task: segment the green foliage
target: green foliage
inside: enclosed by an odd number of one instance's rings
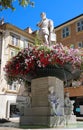
[[[34,45],[35,43],[35,46],[41,45],[42,43],[43,42],[39,39],[38,32],[36,32],[35,40]]]
[[[10,8],[11,10],[15,10],[15,6],[14,8],[13,3],[17,0],[0,0],[0,11],[2,11],[2,10]],[[22,5],[20,6],[25,7],[29,5],[34,6],[34,2],[32,2],[29,0],[18,0],[19,5]]]
[[[45,54],[50,54],[51,53],[51,49],[46,46],[39,46],[38,50],[40,51],[44,51]]]
[[[29,0],[18,0],[20,5],[24,7],[28,6],[29,5],[34,6],[34,2],[32,2]]]
[[[0,11],[2,11],[4,9],[11,8],[12,10],[16,9],[13,7],[13,1],[15,0],[0,0]]]

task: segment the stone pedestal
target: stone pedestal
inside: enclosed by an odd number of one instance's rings
[[[63,124],[68,125],[76,124],[77,123],[76,118],[76,116],[74,115],[64,115],[64,119],[65,123]]]
[[[49,89],[52,85],[53,86],[57,96],[61,99],[61,106],[65,106],[64,105],[64,97],[63,82],[55,77],[52,77],[48,76],[50,77],[45,77],[41,78],[33,79],[31,84],[32,96],[32,101],[31,108],[27,108],[27,106],[24,110],[24,114],[25,115],[21,116],[21,120],[20,121],[21,125],[48,125],[48,123],[51,127],[51,121],[50,121],[52,117],[51,112],[51,110],[48,99]],[[63,116],[64,114],[64,108],[62,107],[61,112]]]

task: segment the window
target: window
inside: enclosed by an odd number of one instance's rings
[[[83,42],[79,42],[78,44],[78,48],[83,48]]]
[[[23,49],[24,48],[24,44],[23,41],[20,41],[20,48]]]
[[[20,42],[20,46],[22,49],[27,48],[28,48],[28,41],[26,40],[24,40]]]
[[[81,19],[81,20],[77,22],[77,32],[82,31],[83,29],[83,19]]]
[[[28,41],[26,40],[24,40],[24,48],[28,48]]]
[[[15,56],[15,52],[13,51],[11,51],[10,54],[11,57]]]
[[[69,27],[66,27],[62,29],[62,38],[65,38],[69,36],[70,35],[70,31]]]
[[[8,89],[11,90],[17,90],[17,84],[18,86],[17,82],[15,82],[11,85],[8,85]]]
[[[13,34],[11,35],[12,45],[17,46],[18,46],[19,41],[19,37],[16,35]]]
[[[10,52],[10,58],[14,57],[17,53],[17,51],[13,49],[11,49]]]

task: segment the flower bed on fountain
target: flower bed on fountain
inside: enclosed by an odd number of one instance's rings
[[[49,46],[42,45],[38,46],[34,46],[33,48],[27,48],[21,51],[14,57],[10,59],[5,66],[6,78],[9,84],[10,84],[14,81],[18,80],[18,81],[22,80],[23,81],[27,81],[30,77],[31,79],[34,78],[48,76],[55,76],[61,79],[62,80],[66,79],[64,78],[72,77],[72,75],[71,74],[73,69],[80,68],[81,64],[81,58],[80,53],[78,49],[69,48],[65,46],[64,47],[61,43],[49,47]]]

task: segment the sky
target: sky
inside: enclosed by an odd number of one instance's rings
[[[41,12],[45,12],[47,16],[47,18],[52,19],[54,23],[54,25],[55,27],[75,17],[83,13],[83,0],[31,0],[35,2],[35,6],[33,7],[29,6],[24,8],[20,6],[19,5],[17,1],[17,0],[14,2],[14,6],[17,8],[15,9],[17,10],[13,11],[10,9],[4,10],[1,12],[0,13],[0,18],[4,17],[5,22],[12,24],[22,29],[24,29],[28,27],[32,28],[33,31],[37,30],[39,28],[36,26],[39,21],[41,20],[40,15]]]

